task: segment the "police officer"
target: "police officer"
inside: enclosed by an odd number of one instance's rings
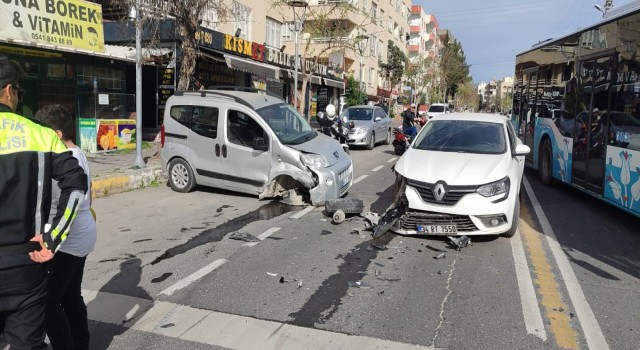
[[[6,56],[0,54],[0,332],[13,349],[46,349],[44,328],[47,283],[47,274],[43,262],[49,261],[67,235],[87,188],[87,177],[76,159],[52,130],[41,126],[15,113],[22,91],[19,82],[23,75],[22,69]],[[57,180],[61,193],[55,216],[52,221],[50,231],[44,232],[44,226],[48,219],[51,203],[51,178]]]

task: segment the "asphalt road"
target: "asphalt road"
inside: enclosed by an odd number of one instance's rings
[[[474,237],[472,246],[452,251],[444,238],[406,237],[389,234],[372,241],[361,217],[351,217],[341,225],[333,225],[321,208],[290,207],[231,192],[201,188],[190,194],[178,194],[163,186],[114,195],[94,200],[99,232],[97,250],[88,257],[83,286],[89,310],[92,349],[458,349],[640,349],[640,300],[637,296],[640,284],[640,220],[566,186],[547,187],[538,182],[535,172],[526,171],[526,190],[518,233],[514,238]],[[363,199],[366,210],[381,212],[387,208],[394,177],[391,168],[397,158],[389,146],[379,146],[372,150],[352,150],[355,183],[348,196]],[[233,232],[248,233],[262,239],[251,244],[229,238]],[[437,259],[433,248],[447,250],[446,259]]]

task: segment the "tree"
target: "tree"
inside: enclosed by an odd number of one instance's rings
[[[309,6],[306,10],[303,23],[302,34],[299,38],[301,44],[300,53],[300,62],[311,61],[306,66],[311,68],[309,73],[301,66],[299,83],[301,83],[300,93],[301,99],[298,109],[301,113],[307,107],[305,98],[307,86],[312,74],[320,62],[326,62],[324,58],[331,52],[349,50],[356,51],[360,39],[353,35],[355,29],[366,25],[372,22],[368,14],[359,7],[354,6],[355,2],[336,1],[320,5]],[[273,8],[278,8],[280,13],[293,13],[288,4],[288,0],[271,0]],[[361,18],[360,22],[355,25],[348,25],[357,18]]]
[[[478,104],[478,99],[479,95],[477,93],[475,85],[471,81],[458,86],[458,89],[456,97],[457,99],[457,106],[469,108],[477,108]]]
[[[404,68],[407,64],[407,58],[403,51],[393,43],[393,41],[389,40],[388,45],[388,57],[386,63],[379,61],[379,73],[381,77],[388,78],[392,85],[396,85],[401,82],[403,76],[403,72]]]
[[[466,58],[461,45],[457,40],[450,41],[450,38],[447,36],[444,41],[444,45],[440,62],[441,84],[441,88],[444,92],[443,95],[446,102],[449,96],[455,96],[459,85],[461,85],[471,81],[470,72],[470,67],[466,62]]]
[[[353,75],[350,75],[347,80],[345,96],[346,96],[346,102],[347,106],[351,106],[365,104],[367,103],[368,97],[366,93],[360,89],[359,82],[355,79]]]
[[[180,63],[180,72],[177,87],[178,90],[188,90],[196,65],[198,52],[197,41],[197,34],[203,21],[207,22],[220,21],[225,19],[228,15],[229,9],[224,1],[216,0],[182,0],[178,1],[168,0],[114,0],[112,5],[127,9],[135,9],[136,2],[141,3],[140,15],[142,20],[135,24],[141,28],[147,23],[158,23],[153,20],[164,19],[170,17],[175,19],[177,32],[179,33],[182,43],[182,59]]]

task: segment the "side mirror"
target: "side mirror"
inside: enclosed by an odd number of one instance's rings
[[[266,144],[264,138],[260,137],[256,137],[254,140],[253,147],[251,147],[255,150],[261,151],[265,151],[269,149],[268,145]]]
[[[381,119],[381,117],[375,117],[374,120],[376,122],[380,121]]]
[[[522,144],[517,144],[514,151],[514,156],[523,156],[530,153],[530,147],[526,145]]]

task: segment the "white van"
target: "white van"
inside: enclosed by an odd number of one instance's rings
[[[430,119],[438,115],[450,112],[448,104],[434,103],[435,104],[431,104],[427,112],[427,116],[429,120]]]
[[[190,192],[197,184],[257,195],[261,198],[277,197],[295,191],[316,206],[323,205],[326,200],[339,198],[345,195],[352,185],[353,171],[352,161],[342,145],[329,136],[317,133],[297,111],[276,95],[255,89],[234,87],[232,91],[228,89],[178,92],[167,100],[161,135],[162,148],[161,153],[163,168],[167,171],[171,188],[179,192]]]

